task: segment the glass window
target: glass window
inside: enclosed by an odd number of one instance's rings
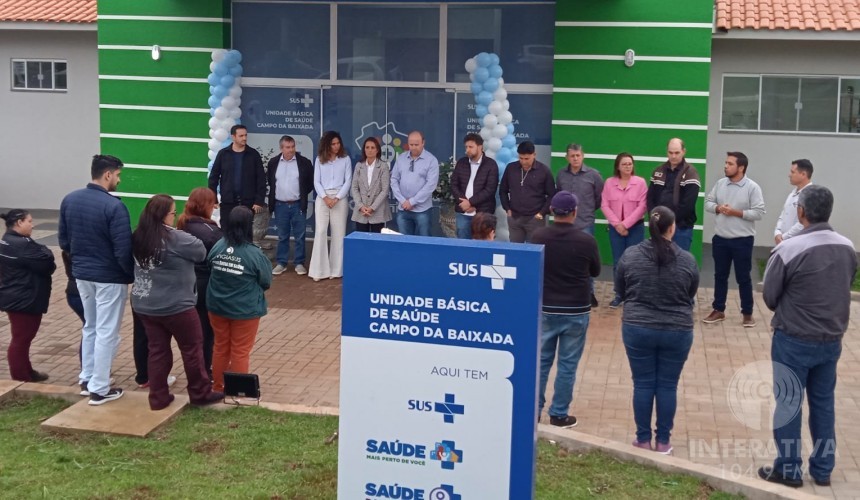
[[[759,86],[760,80],[759,76],[752,77],[740,76],[742,77],[725,76],[723,82],[721,129],[737,129],[754,130],[758,129]]]
[[[52,88],[53,77],[51,68],[52,62],[34,61],[29,61],[26,63],[27,69],[27,88],[34,89],[48,89]]]
[[[233,47],[243,54],[243,75],[249,77],[312,79],[328,78],[330,70],[330,6],[324,5],[269,3],[233,3],[232,29],[233,33]]]
[[[492,52],[498,54],[504,73],[503,77],[506,83],[523,83],[552,84],[553,70],[555,6],[551,4],[531,5],[503,5],[481,6],[450,5],[448,9],[448,27],[447,82],[467,82],[470,78],[464,67],[466,60],[481,52]]]
[[[800,79],[796,77],[770,77],[764,76],[762,80],[761,130],[797,131],[797,110],[799,86]]]
[[[836,132],[838,97],[838,78],[802,78],[801,83],[798,115],[798,131]]]
[[[371,5],[339,5],[338,12],[337,80],[401,81],[432,82],[438,81],[439,55],[439,7]]]
[[[25,61],[12,61],[13,69],[13,88],[18,89],[22,89],[26,88],[26,78]]]
[[[860,79],[846,79],[841,80],[840,99],[840,105],[839,132],[852,133],[856,133],[860,132]]]
[[[67,62],[54,62],[54,88],[56,89],[63,90],[67,89]]]

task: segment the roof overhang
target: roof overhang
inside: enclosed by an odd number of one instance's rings
[[[97,23],[47,22],[15,21],[0,21],[0,30],[26,30],[41,31],[45,30],[58,31],[97,31]]]

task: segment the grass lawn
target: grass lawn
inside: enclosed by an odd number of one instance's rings
[[[337,428],[337,418],[278,413],[259,408],[243,408],[218,411],[189,408],[164,429],[144,439],[85,434],[63,435],[41,431],[39,424],[68,405],[66,401],[43,398],[6,400],[0,406],[0,498],[201,498],[332,499],[336,497],[337,463],[337,441],[332,442],[331,437]],[[620,461],[601,453],[571,454],[543,440],[539,443],[537,499],[567,499],[599,496],[607,498],[737,498],[713,490],[707,485],[691,477],[665,474],[653,469]]]

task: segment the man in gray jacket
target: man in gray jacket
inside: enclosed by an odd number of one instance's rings
[[[842,350],[842,338],[848,326],[851,300],[850,291],[857,269],[857,256],[851,240],[835,232],[828,222],[833,206],[833,194],[823,186],[809,185],[799,194],[797,210],[798,218],[804,229],[794,237],[776,246],[768,262],[765,274],[763,295],[766,306],[776,312],[771,323],[774,330],[771,353],[773,364],[773,385],[776,402],[773,430],[777,453],[773,466],[760,467],[758,474],[763,479],[793,487],[802,487],[801,429],[803,390],[808,398],[810,432],[813,446],[809,460],[809,474],[818,486],[829,486],[831,473],[835,465],[835,428],[834,397],[838,361]]]

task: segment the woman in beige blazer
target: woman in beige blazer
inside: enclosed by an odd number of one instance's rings
[[[381,147],[379,141],[374,137],[370,137],[364,142],[361,162],[357,163],[352,179],[351,194],[355,203],[352,219],[356,224],[357,231],[379,233],[385,225],[391,218],[391,213],[388,204],[390,181],[390,169],[388,164],[379,158]]]

